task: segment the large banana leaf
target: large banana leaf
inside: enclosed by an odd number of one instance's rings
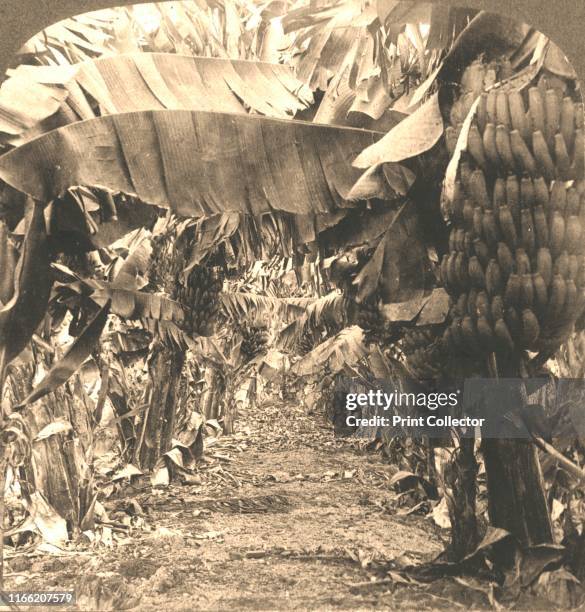
[[[98,102],[100,115],[147,110],[177,109],[245,113],[252,111],[266,116],[289,118],[312,102],[312,93],[293,74],[291,69],[284,65],[261,62],[185,56],[160,53],[134,53],[102,58],[72,65],[54,66],[40,66],[22,65],[9,72],[10,78],[2,84],[0,91],[0,131],[18,139],[11,142],[18,144],[54,127],[47,119],[63,107],[65,97],[68,106],[59,117],[61,125],[80,119],[89,119],[95,116],[91,102]]]
[[[135,194],[143,201],[171,209],[184,216],[206,216],[223,212],[244,212],[256,215],[277,210],[298,214],[329,213],[348,204],[344,201],[360,173],[351,164],[358,153],[382,137],[379,132],[233,114],[166,110],[118,114],[72,124],[39,137],[0,157],[0,179],[37,200],[47,202],[64,193],[68,188],[79,185],[100,186],[114,191]]]

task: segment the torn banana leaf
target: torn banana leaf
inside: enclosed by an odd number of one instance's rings
[[[168,208],[183,216],[207,216],[224,212],[240,212],[256,215],[277,210],[297,214],[326,214],[348,206],[347,195],[361,173],[351,163],[361,151],[376,142],[383,134],[365,130],[312,124],[296,121],[284,121],[263,117],[209,112],[169,111],[164,110],[113,115],[72,124],[53,131],[21,146],[0,157],[0,178],[13,187],[41,201],[51,201],[73,186],[99,186],[111,191],[137,195],[144,202]]]

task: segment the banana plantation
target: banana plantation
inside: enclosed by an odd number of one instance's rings
[[[10,608],[56,605],[58,609],[115,610],[454,609],[572,609],[585,605],[585,148],[580,63],[570,63],[562,43],[522,20],[449,2],[342,0],[196,0],[115,6],[113,2],[93,0],[72,8],[66,1],[31,17],[26,37],[3,60],[0,100],[0,593]],[[415,397],[416,407],[396,402]]]

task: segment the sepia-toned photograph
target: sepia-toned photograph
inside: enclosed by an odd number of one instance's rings
[[[133,0],[2,0],[0,12],[0,610],[157,611],[584,610],[585,602],[585,121],[581,82],[585,77],[585,5],[579,0],[195,0],[138,3]]]

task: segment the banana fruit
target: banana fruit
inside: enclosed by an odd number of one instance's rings
[[[441,261],[441,274],[453,301],[452,320],[445,334],[451,346],[475,356],[493,352],[548,350],[564,341],[558,325],[569,330],[585,307],[585,144],[583,106],[578,99],[574,83],[542,74],[535,85],[525,89],[514,89],[514,83],[493,86],[485,90],[487,68],[477,59],[463,74],[461,81],[462,92],[451,113],[453,124],[445,131],[449,152],[469,104],[470,90],[479,101],[470,127],[466,150],[461,155],[450,219],[452,226],[448,252]]]

